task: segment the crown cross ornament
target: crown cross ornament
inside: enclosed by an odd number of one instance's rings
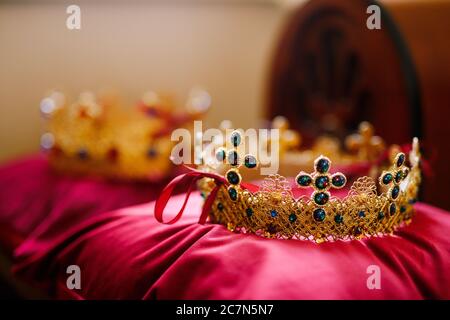
[[[379,179],[380,185],[384,187],[388,187],[387,196],[392,201],[389,206],[389,212],[391,215],[395,213],[397,209],[396,203],[399,198],[401,191],[401,184],[403,180],[407,177],[409,173],[409,169],[405,165],[406,157],[404,153],[399,153],[395,156],[393,164],[389,170],[383,172]]]
[[[339,172],[331,175],[329,172],[331,165],[331,161],[326,156],[320,156],[315,160],[314,165],[315,170],[311,175],[304,172],[301,172],[297,175],[296,180],[297,185],[303,188],[312,187],[314,191],[311,196],[311,198],[317,206],[322,207],[327,204],[331,196],[329,191],[331,188],[340,189],[344,187],[347,181],[345,175]],[[318,208],[313,211],[313,218],[317,221],[323,221],[327,215],[323,208]]]
[[[396,201],[400,193],[400,185],[403,180],[408,176],[409,170],[404,164],[406,158],[404,153],[398,153],[395,158],[394,163],[390,170],[383,172],[379,179],[380,184],[386,186],[390,187],[388,193],[391,200]]]
[[[236,130],[231,133],[230,137],[230,141],[232,146],[232,150],[227,150],[223,147],[219,148],[216,154],[216,159],[220,162],[225,162],[232,167],[226,172],[225,177],[227,181],[230,185],[228,188],[228,192],[229,196],[232,201],[237,201],[239,192],[240,184],[242,180],[242,177],[239,172],[239,167],[244,166],[249,169],[253,169],[257,167],[257,160],[253,155],[249,154],[245,155],[244,160],[242,162],[238,151],[238,147],[240,146],[242,141],[242,137],[239,131]]]

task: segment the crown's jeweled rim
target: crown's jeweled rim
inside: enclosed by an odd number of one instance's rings
[[[314,188],[311,196],[294,197],[290,183],[280,175],[268,176],[258,191],[252,193],[239,184],[220,185],[209,214],[211,222],[225,225],[229,230],[244,233],[251,233],[270,238],[309,240],[316,242],[360,239],[368,237],[392,234],[399,227],[410,222],[414,212],[413,206],[416,201],[421,178],[420,167],[420,155],[417,137],[413,141],[413,147],[408,160],[404,153],[398,153],[389,169],[382,172],[377,180],[366,176],[358,178],[352,184],[347,195],[342,198],[333,196],[330,192],[344,187],[345,183],[334,186],[330,183],[330,178],[342,175],[346,182],[345,174],[332,172],[330,159],[322,156],[317,159],[314,165],[315,171],[310,174],[300,172],[296,179],[297,183],[301,174],[310,178],[310,182],[298,186]],[[199,182],[199,188],[206,197],[216,185],[213,179],[205,178]],[[319,168],[322,159],[329,162]],[[327,195],[316,199],[316,194]],[[327,179],[322,177],[328,177],[328,184],[324,185]],[[232,169],[238,173],[238,167]],[[384,179],[387,174],[393,176]],[[409,161],[410,168],[405,164]]]

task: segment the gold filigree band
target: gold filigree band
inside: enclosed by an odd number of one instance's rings
[[[310,240],[319,243],[325,241],[360,239],[366,237],[391,234],[400,226],[409,222],[414,212],[413,204],[416,200],[421,179],[419,141],[414,137],[411,151],[408,158],[403,152],[397,153],[390,167],[381,174],[377,180],[366,176],[356,179],[345,197],[332,196],[330,190],[343,188],[348,180],[342,172],[330,174],[331,162],[327,157],[319,156],[314,163],[314,172],[310,174],[302,172],[296,177],[296,182],[299,187],[306,188],[310,187],[314,189],[312,195],[295,198],[292,186],[282,175],[272,175],[267,177],[258,191],[252,192],[241,186],[242,177],[239,173],[240,163],[233,158],[236,154],[232,152],[227,153],[222,150],[218,158],[229,163],[233,167],[224,174],[229,185],[220,185],[210,211],[211,222],[224,224],[229,230],[245,233],[251,233],[270,238]],[[197,183],[205,199],[216,186],[213,178],[204,178]],[[249,154],[243,163],[248,168],[257,167]],[[236,148],[240,141],[240,137],[232,136],[232,143]]]

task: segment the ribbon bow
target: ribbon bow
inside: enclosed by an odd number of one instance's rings
[[[193,191],[198,180],[207,177],[215,180],[215,186],[206,199],[199,219],[199,224],[204,224],[206,221],[209,213],[218,191],[221,186],[229,184],[225,178],[215,173],[203,172],[192,168],[188,168],[189,171],[176,177],[164,188],[155,204],[155,217],[158,222],[168,224],[174,224],[180,219],[185,209],[187,203],[192,191]],[[168,202],[173,194],[175,189],[178,186],[187,186],[187,190],[185,194],[185,198],[182,206],[175,217],[168,221],[163,221],[163,214]],[[258,187],[251,184],[242,184],[239,186],[251,191],[256,191]]]

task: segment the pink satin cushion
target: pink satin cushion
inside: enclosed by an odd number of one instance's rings
[[[60,231],[97,214],[150,201],[156,198],[167,182],[153,183],[117,182],[85,177],[76,177],[57,174],[51,170],[47,158],[41,154],[37,154],[0,166],[0,246],[12,250],[24,239],[30,235],[55,238]]]
[[[319,245],[305,241],[264,239],[253,235],[233,234],[221,225],[200,225],[196,223],[201,209],[201,199],[197,192],[190,199],[186,213],[178,223],[171,225],[159,224],[153,217],[153,203],[124,209],[94,217],[78,225],[62,230],[58,239],[29,238],[16,252],[17,259],[15,270],[17,274],[48,290],[57,298],[94,299],[372,299],[403,299],[450,298],[450,237],[450,215],[445,211],[420,203],[416,204],[417,214],[410,225],[400,230],[392,237],[373,238],[360,241],[325,243]],[[69,290],[66,286],[66,268],[73,263],[81,267],[81,290]],[[381,273],[381,289],[369,290],[367,286],[367,268],[372,265],[379,266]],[[174,214],[180,206],[184,195],[174,197],[166,211]]]

